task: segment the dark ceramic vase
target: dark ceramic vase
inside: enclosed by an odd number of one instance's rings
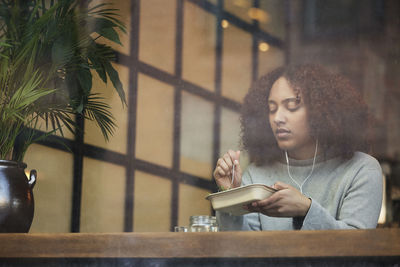
[[[30,179],[28,180],[24,171],[27,165],[25,163],[5,160],[0,160],[0,232],[5,233],[23,233],[29,231],[33,219],[34,209],[34,202],[32,190],[36,181],[36,171],[32,170],[30,173]]]

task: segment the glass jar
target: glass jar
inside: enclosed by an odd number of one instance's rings
[[[175,226],[174,228],[174,232],[188,232],[188,228],[185,226]]]
[[[189,231],[192,232],[218,232],[219,229],[216,221],[216,217],[214,216],[200,215],[190,216],[190,220]]]

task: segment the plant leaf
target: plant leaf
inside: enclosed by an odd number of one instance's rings
[[[73,50],[71,44],[68,39],[67,41],[62,35],[61,37],[57,39],[54,43],[52,47],[51,56],[52,54],[52,60],[55,65],[61,67],[65,65],[68,61],[70,61],[73,55]]]
[[[117,71],[114,69],[110,62],[104,62],[104,67],[107,73],[111,80],[113,85],[117,91],[121,100],[122,103],[126,105],[126,99],[124,90]]]
[[[93,94],[88,97],[87,105],[85,111],[85,117],[90,120],[94,121],[99,127],[106,141],[110,140],[108,136],[113,134],[116,126],[114,122],[114,118],[110,111],[111,107],[106,103],[103,102],[104,98],[96,96],[98,94]]]
[[[85,95],[87,95],[89,94],[92,87],[92,75],[89,69],[84,67],[83,67],[77,72],[78,79],[82,89],[84,90]]]
[[[118,33],[111,27],[107,27],[109,28],[102,28],[96,31],[97,33],[113,42],[118,43],[120,45],[122,45],[121,41],[120,41]]]

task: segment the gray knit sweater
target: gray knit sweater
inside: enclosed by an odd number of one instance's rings
[[[382,170],[377,160],[363,152],[356,152],[351,159],[346,160],[336,157],[324,160],[321,156],[317,157],[313,173],[303,186],[303,194],[312,199],[310,208],[305,218],[285,218],[271,217],[258,213],[251,213],[241,216],[233,216],[217,211],[217,218],[221,231],[236,230],[282,230],[305,229],[309,230],[326,229],[336,229],[375,228],[379,217],[382,199]],[[251,164],[244,173],[242,179],[242,185],[260,183],[272,186],[277,180],[298,188],[288,175],[286,162],[275,162],[268,165],[260,167]],[[313,160],[298,160],[290,159],[290,172],[299,185],[307,177],[311,170]]]

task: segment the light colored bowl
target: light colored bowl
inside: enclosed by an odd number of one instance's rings
[[[263,184],[251,184],[244,186],[224,191],[211,194],[206,197],[207,200],[210,200],[214,210],[228,213],[236,216],[245,214],[250,212],[242,207],[252,202],[264,199],[268,197],[278,190],[271,187],[267,186]]]

